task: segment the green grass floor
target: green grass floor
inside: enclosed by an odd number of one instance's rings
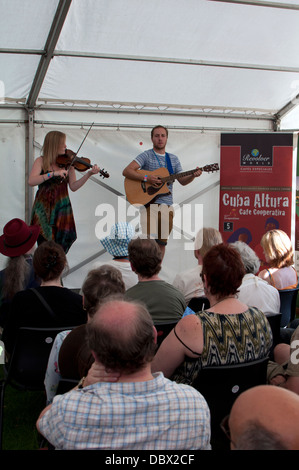
[[[39,449],[41,438],[36,429],[36,421],[40,413],[46,405],[46,397],[44,392],[39,392],[19,391],[9,385],[5,389],[4,411],[3,434],[3,439],[2,450],[35,450]],[[1,365],[0,377],[3,378],[3,368]]]

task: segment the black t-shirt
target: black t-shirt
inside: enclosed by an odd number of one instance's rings
[[[49,305],[55,316],[51,315],[41,301],[31,289],[28,289],[17,293],[12,300],[11,311],[3,332],[2,339],[8,352],[11,352],[18,330],[21,326],[28,327],[44,328],[51,327],[72,327],[86,323],[87,319],[86,311],[83,308],[83,297],[67,288],[52,286],[42,286],[35,288],[42,296]]]

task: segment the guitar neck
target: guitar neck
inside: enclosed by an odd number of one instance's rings
[[[197,169],[190,170],[175,174],[172,174],[166,177],[162,177],[161,179],[163,182],[167,182],[171,181],[172,182],[175,180],[185,176],[189,176],[194,174],[195,172],[199,170],[204,171],[204,168],[195,168]]]

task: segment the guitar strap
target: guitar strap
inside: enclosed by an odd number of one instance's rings
[[[165,156],[166,166],[168,170],[169,174],[174,174],[174,172],[169,155],[166,151]],[[155,156],[160,167],[163,166],[160,163],[158,158],[154,150],[153,151]]]
[[[173,174],[174,173],[170,158],[168,153],[165,154],[167,168],[170,174]]]

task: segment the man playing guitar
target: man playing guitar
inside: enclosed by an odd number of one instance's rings
[[[123,176],[131,180],[140,181],[146,183],[150,183],[151,186],[158,188],[162,182],[158,174],[151,174],[151,172],[160,168],[166,168],[170,174],[176,174],[182,172],[181,164],[177,156],[167,153],[165,149],[168,137],[168,131],[165,127],[158,125],[153,128],[151,132],[151,139],[153,144],[153,148],[145,151],[136,157],[123,171]],[[159,194],[149,203],[142,206],[140,213],[140,220],[143,233],[154,237],[159,245],[163,255],[164,255],[169,235],[172,232],[174,211],[172,206],[173,202],[173,182],[166,186],[164,194]],[[178,179],[181,185],[187,185],[203,173],[200,168],[190,175],[184,176]],[[140,172],[137,170],[145,170],[149,174],[144,174],[144,171]]]

